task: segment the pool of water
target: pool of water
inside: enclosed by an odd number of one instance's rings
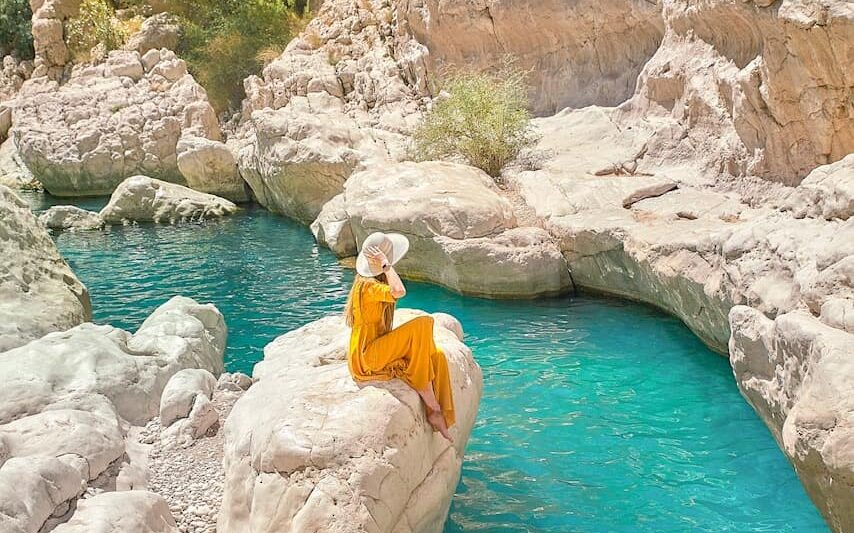
[[[452,313],[463,322],[468,342],[484,371],[485,390],[445,532],[478,531],[584,532],[745,531],[828,531],[769,432],[738,393],[727,361],[706,349],[680,322],[648,307],[609,299],[582,297],[526,301],[490,301],[459,296],[433,286],[412,283],[402,305]],[[143,225],[111,228],[103,232],[61,233],[55,236],[58,246],[92,295],[95,321],[133,330],[158,306],[176,293],[218,305],[229,326],[227,369],[248,372],[261,357],[263,346],[282,333],[341,308],[352,276],[327,250],[318,249],[306,228],[258,209],[250,209],[231,219],[183,226]],[[38,195],[28,196],[36,211],[58,201]],[[83,207],[100,208],[103,199],[75,202]]]

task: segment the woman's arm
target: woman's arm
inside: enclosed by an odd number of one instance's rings
[[[403,298],[406,294],[406,289],[401,279],[393,267],[389,264],[385,273],[390,287],[392,296],[396,299]]]
[[[386,276],[390,289],[391,295],[396,299],[403,298],[406,294],[406,290],[403,283],[386,256],[378,247],[372,247],[366,250],[366,255],[369,261],[375,262],[382,269]]]

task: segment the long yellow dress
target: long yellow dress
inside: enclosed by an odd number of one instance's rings
[[[435,344],[433,336],[433,317],[421,316],[383,334],[383,316],[387,306],[394,306],[396,302],[388,285],[377,281],[358,279],[352,289],[353,324],[348,355],[348,362],[351,375],[358,381],[387,380],[399,378],[417,390],[423,390],[432,380],[434,393],[441,408],[446,423],[449,428],[455,423],[454,405],[446,356]]]

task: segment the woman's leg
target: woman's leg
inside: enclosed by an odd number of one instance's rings
[[[386,369],[405,380],[421,397],[430,412],[441,413],[441,417],[429,417],[432,425],[446,437],[450,438],[447,429],[449,420],[453,423],[453,402],[445,356],[436,346],[433,337],[433,318],[429,316],[420,316],[406,323],[373,341],[367,348],[365,353],[366,363],[369,368],[379,372]],[[441,373],[441,378],[436,391],[437,372]]]

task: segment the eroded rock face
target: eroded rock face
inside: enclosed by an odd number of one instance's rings
[[[492,69],[507,56],[512,56],[519,68],[530,71],[529,81],[532,110],[538,114],[552,114],[566,107],[582,107],[590,105],[617,105],[632,96],[641,69],[658,48],[664,33],[664,24],[660,8],[654,3],[630,0],[606,3],[586,1],[568,3],[560,0],[519,0],[507,1],[487,0],[475,3],[428,0],[422,2],[407,0],[398,2],[398,18],[403,17],[417,40],[429,50],[428,63],[431,74],[440,74],[443,68],[465,65],[475,69]]]
[[[50,237],[31,212],[29,206],[9,189],[0,184],[0,352],[25,344],[50,332],[68,329],[91,318],[91,306],[88,293],[85,287],[76,277],[59,253]]]
[[[0,185],[9,187],[13,189],[37,189],[41,186],[26,166],[22,160],[18,152],[17,147],[12,139],[7,139],[0,144]]]
[[[168,50],[151,50],[141,57],[136,51],[113,51],[102,65],[75,67],[68,81],[61,85],[46,78],[33,78],[22,87],[14,112],[14,126],[11,131],[23,161],[51,194],[59,196],[98,195],[110,194],[124,178],[140,174],[183,184],[188,183],[178,168],[178,141],[187,136],[200,137],[214,141],[221,139],[216,118],[204,91],[187,72],[185,63]]]
[[[817,506],[835,531],[850,531],[854,525],[854,453],[851,444],[854,434],[854,398],[851,394],[852,354],[854,350],[854,335],[826,326],[808,313],[794,311],[771,320],[753,308],[738,306],[729,314],[733,334],[730,344],[730,358],[740,390],[770,428],[780,445],[788,456]]]
[[[147,221],[172,223],[189,220],[203,220],[207,218],[225,216],[237,211],[237,206],[228,200],[209,194],[199,192],[183,186],[154,179],[144,176],[134,176],[123,181],[115,190],[108,203],[100,212],[100,216],[107,224],[119,224],[129,221]]]
[[[335,199],[313,225],[320,242],[328,244],[339,255],[350,255],[369,234],[375,231],[399,232],[407,236],[412,247],[397,267],[402,274],[418,279],[426,279],[467,294],[494,297],[530,297],[559,293],[570,286],[565,261],[547,232],[538,227],[519,227],[509,201],[502,197],[490,177],[478,169],[454,163],[426,162],[378,166],[353,175],[347,182],[342,197]]]
[[[128,424],[142,424],[158,414],[161,393],[171,377],[186,367],[221,373],[227,335],[223,317],[213,305],[201,305],[190,299],[175,297],[155,310],[134,335],[112,327],[83,324],[67,331],[52,333],[30,343],[0,354],[0,369],[5,381],[0,393],[0,520],[3,531],[30,532],[48,530],[65,521],[56,531],[94,531],[175,532],[170,510],[158,495],[130,490],[145,485],[144,478],[133,473],[141,467],[128,458],[133,453],[127,443]],[[119,490],[83,500],[77,500],[88,491]]]
[[[180,26],[170,14],[163,12],[147,18],[143,23],[139,31],[130,37],[124,47],[127,50],[133,50],[143,54],[152,49],[166,49],[175,50],[179,42],[181,31]]]
[[[441,532],[459,476],[464,448],[474,422],[482,389],[482,375],[468,348],[437,319],[434,331],[436,341],[448,358],[458,422],[451,431],[455,439],[453,446],[431,431],[416,393],[400,381],[355,384],[345,364],[349,331],[340,316],[330,316],[283,335],[265,348],[265,359],[254,368],[255,384],[238,400],[226,423],[225,461],[226,485],[218,531],[250,533],[311,530],[345,532],[395,531]],[[398,324],[422,313],[402,309],[395,314]]]

